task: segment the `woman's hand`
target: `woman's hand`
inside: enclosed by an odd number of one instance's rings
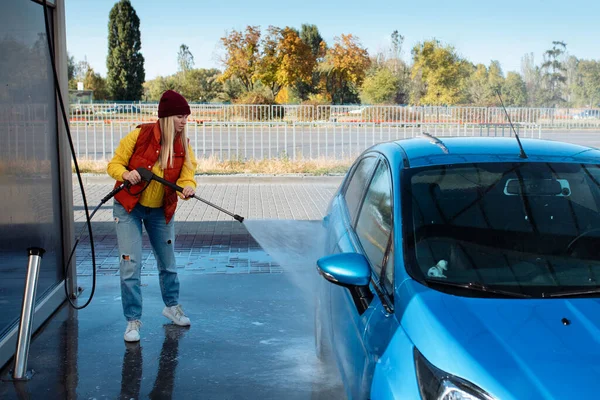
[[[137,171],[135,170],[131,170],[133,171],[127,171],[123,173],[122,178],[124,181],[128,181],[133,185],[135,185],[141,182],[141,177]]]
[[[195,195],[195,190],[194,188],[190,186],[187,186],[183,188],[182,193],[185,199],[193,196]]]

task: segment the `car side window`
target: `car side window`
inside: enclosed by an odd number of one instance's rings
[[[371,177],[371,172],[377,160],[377,157],[364,157],[359,163],[355,169],[346,189],[344,196],[345,201],[347,206],[351,221],[355,221],[358,210],[367,181]]]
[[[394,291],[393,289],[394,279],[394,248],[392,244],[389,251],[383,279],[383,284],[388,294],[393,295]]]
[[[363,204],[361,208],[355,230],[359,240],[372,267],[375,273],[382,282],[386,279],[381,277],[382,267],[388,243],[392,229],[392,196],[391,177],[390,172],[385,162],[380,162],[370,184]]]

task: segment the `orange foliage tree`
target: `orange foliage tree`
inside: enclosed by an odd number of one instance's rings
[[[334,102],[339,103],[343,103],[357,99],[357,90],[364,80],[371,63],[367,50],[363,47],[358,38],[350,34],[346,35],[342,33],[341,38],[336,36],[334,46],[328,49],[324,60],[319,67],[322,77],[321,88],[329,93]]]
[[[226,51],[225,55],[221,61],[225,68],[225,70],[219,79],[222,83],[233,78],[238,78],[247,91],[251,91],[254,87],[256,80],[256,72],[260,63],[260,53],[259,44],[261,35],[259,26],[247,26],[245,33],[233,30],[231,33],[220,39]]]

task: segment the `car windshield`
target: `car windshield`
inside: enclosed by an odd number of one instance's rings
[[[486,163],[425,167],[408,170],[403,176],[403,213],[406,260],[410,275],[421,282],[472,283],[498,289],[502,288],[536,297],[580,289],[596,289],[600,287],[600,170],[599,166],[568,163]],[[457,290],[455,285],[433,285],[452,291]]]

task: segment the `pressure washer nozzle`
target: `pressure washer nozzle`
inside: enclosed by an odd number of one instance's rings
[[[235,215],[232,217],[241,223],[243,223],[244,219],[245,218],[238,215]]]

